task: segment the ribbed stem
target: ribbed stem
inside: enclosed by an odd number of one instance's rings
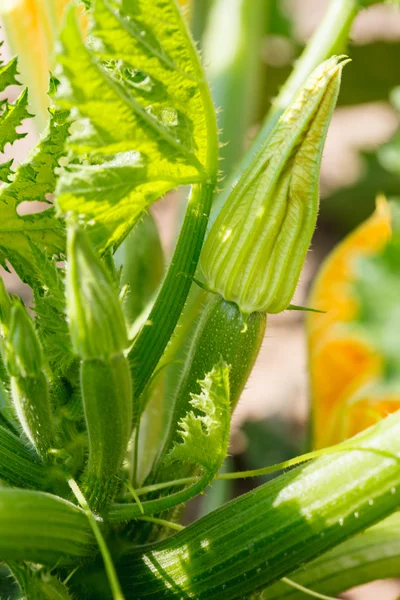
[[[208,217],[211,207],[213,185],[193,185],[186,212],[185,218],[173,257],[165,279],[157,298],[148,318],[149,326],[144,326],[134,343],[129,356],[132,366],[132,375],[135,393],[137,397],[142,393],[161,357],[174,330],[185,303],[197,266],[208,222]]]
[[[118,569],[122,586],[127,596],[132,593],[141,598],[174,598],[176,593],[202,599],[223,600],[246,597],[291,573],[302,565],[398,510],[400,487],[399,455],[400,451],[400,412],[387,418],[354,439],[354,444],[359,449],[327,456],[295,469],[222,507],[171,538],[153,546],[139,556],[132,553],[122,560]]]
[[[312,562],[304,568],[290,575],[292,580],[314,591],[334,596],[348,589],[379,579],[396,578],[400,570],[400,516],[397,514],[392,516],[358,536],[349,540]],[[264,600],[305,600],[304,593],[291,588],[283,583],[279,582],[267,589],[262,596]]]

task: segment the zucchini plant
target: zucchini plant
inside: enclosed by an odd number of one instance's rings
[[[92,0],[79,7],[68,7],[57,47],[56,67],[51,82],[47,129],[26,161],[15,169],[11,160],[0,165],[0,263],[7,269],[12,268],[33,291],[33,306],[27,308],[0,283],[0,369],[2,408],[0,415],[0,557],[19,586],[15,596],[29,599],[250,598],[292,598],[315,584],[333,594],[377,571],[377,552],[369,552],[341,578],[340,556],[360,551],[357,539],[346,540],[397,511],[399,500],[400,415],[395,413],[354,438],[263,471],[270,472],[299,464],[273,481],[225,505],[184,529],[180,508],[219,478],[255,476],[255,472],[219,474],[228,452],[231,415],[258,355],[269,314],[299,308],[290,304],[315,227],[318,210],[320,163],[326,135],[338,95],[346,56],[333,54],[347,34],[350,24],[362,2],[336,2],[341,18],[325,46],[312,41],[282,97],[267,121],[263,135],[234,176],[237,184],[212,207],[218,184],[218,135],[216,114],[202,64],[176,0]],[[163,252],[148,208],[164,194],[181,186],[189,189],[186,210],[172,259],[163,277]],[[27,91],[23,89],[15,102],[2,101],[0,120],[0,150],[19,139],[21,122],[29,116]],[[0,90],[19,84],[17,58],[0,66]],[[382,548],[396,528],[382,523],[368,533],[369,544]],[[382,261],[392,269],[399,246],[394,238]],[[48,204],[45,211],[23,214],[21,204],[34,201]],[[288,576],[310,561],[310,567],[293,582]],[[367,307],[372,303],[361,281],[359,289]],[[398,549],[392,551],[391,574],[398,561]],[[337,547],[326,565],[324,552]],[[386,325],[371,316],[375,329]]]

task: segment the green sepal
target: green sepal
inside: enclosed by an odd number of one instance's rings
[[[20,301],[15,301],[12,307],[10,318],[10,326],[7,338],[7,366],[10,376],[26,378],[34,378],[39,376],[43,368],[43,355],[41,346],[32,320],[24,307]]]
[[[71,340],[75,351],[82,359],[106,359],[119,354],[127,348],[128,342],[127,330],[117,288],[108,271],[92,248],[84,232],[72,223],[68,229],[68,257],[66,282],[67,310]]]
[[[47,457],[47,451],[54,446],[55,438],[55,430],[49,391],[48,382],[43,370],[44,362],[41,345],[36,333],[33,321],[20,301],[16,301],[11,309],[10,327],[6,342],[7,369],[10,375],[12,402],[23,430],[29,440],[43,458]]]

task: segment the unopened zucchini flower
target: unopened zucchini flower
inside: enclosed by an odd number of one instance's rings
[[[278,313],[288,308],[294,293],[316,224],[319,204],[319,176],[323,148],[328,128],[339,92],[342,70],[348,59],[341,56],[331,58],[320,65],[312,74],[300,90],[292,103],[280,118],[266,146],[262,148],[236,186],[213,224],[205,244],[201,263],[207,286],[226,300],[235,302],[244,314],[256,312]]]

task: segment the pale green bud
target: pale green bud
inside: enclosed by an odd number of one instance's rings
[[[6,289],[2,278],[0,276],[0,335],[6,336],[8,331],[10,316],[11,312],[12,302],[10,297]]]
[[[119,299],[118,291],[105,267],[90,245],[88,240],[82,231],[74,225],[68,228],[67,258],[68,256],[66,285],[67,301],[67,310],[71,340],[75,351],[82,359],[107,359],[122,352],[128,345],[127,329]]]
[[[235,302],[243,313],[262,312],[277,313],[287,308],[292,299],[316,223],[319,203],[319,176],[322,153],[327,131],[339,92],[342,69],[347,60],[343,61],[343,57],[334,57],[319,65],[301,89],[292,103],[280,118],[265,147],[261,149],[232,192],[213,225],[204,246],[201,263],[207,286],[226,300]]]
[[[7,339],[6,353],[7,357],[7,368],[10,374],[15,377],[31,378],[35,378],[39,376],[43,367],[43,358],[42,349],[36,333],[33,321],[23,305],[17,300],[11,309],[10,324]]]
[[[33,321],[23,305],[18,301],[12,306],[10,324],[6,346],[7,368],[11,378],[11,394],[14,407],[23,430],[30,441],[43,458],[47,458],[47,452],[54,444],[54,425],[47,381],[43,369],[44,360],[41,345],[36,333]]]

